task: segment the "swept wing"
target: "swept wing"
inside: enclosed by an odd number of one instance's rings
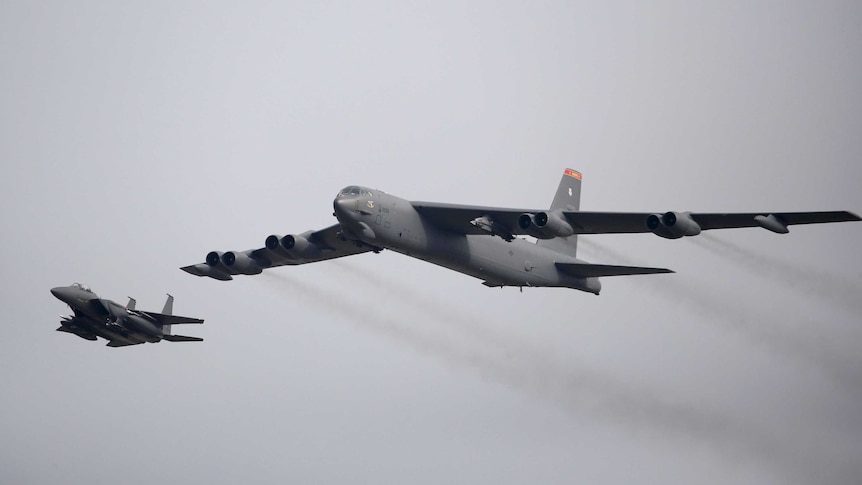
[[[688,212],[653,213],[649,212],[587,212],[562,210],[555,213],[567,226],[566,231],[571,230],[570,234],[647,233],[652,232],[664,237],[672,238],[697,234],[700,230],[755,227],[763,227],[774,232],[785,233],[789,225],[855,221],[862,220],[855,214],[845,211],[803,212],[696,213]],[[555,237],[563,234],[538,233],[535,224],[525,224],[525,214],[528,220],[539,214],[548,214],[547,210],[503,208],[426,202],[411,202],[415,209],[438,227],[455,232],[469,234],[489,233],[488,228],[474,222],[480,220],[491,222],[499,229],[503,229],[513,235],[523,235]]]
[[[214,251],[208,254],[206,262],[180,268],[188,273],[199,276],[206,276],[221,280],[231,280],[234,274],[258,274],[264,269],[278,266],[302,264],[332,259],[366,252],[376,249],[368,246],[360,246],[339,236],[342,228],[338,223],[324,229],[306,232],[298,235],[277,236],[273,235],[267,238],[264,247],[238,252],[219,253]]]

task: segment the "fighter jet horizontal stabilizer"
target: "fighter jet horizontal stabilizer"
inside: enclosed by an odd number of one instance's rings
[[[161,339],[173,342],[190,342],[194,341],[195,342],[203,341],[202,338],[186,336],[178,335],[164,335]]]
[[[140,312],[156,320],[157,325],[161,326],[181,324],[202,324],[205,320],[195,318],[152,312]]]
[[[614,276],[651,274],[674,273],[674,271],[668,269],[662,268],[622,266],[582,263],[573,263],[557,262],[556,265],[560,270],[573,276],[582,277],[591,277]]]

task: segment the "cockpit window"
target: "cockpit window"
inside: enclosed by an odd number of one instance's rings
[[[372,196],[373,194],[369,191],[359,186],[348,186],[341,190],[338,195],[339,198],[345,197],[364,196]]]
[[[95,294],[90,288],[85,285],[84,285],[80,283],[76,282],[71,285],[71,286],[87,292]]]

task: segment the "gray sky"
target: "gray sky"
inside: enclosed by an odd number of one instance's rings
[[[862,315],[862,223],[796,227],[784,238],[761,230],[730,230],[672,242],[647,234],[584,237],[580,255],[589,261],[671,267],[678,274],[605,279],[602,297],[561,289],[489,289],[469,277],[390,252],[273,271],[227,283],[192,277],[177,268],[202,261],[206,251],[257,248],[270,233],[295,233],[332,224],[331,199],[345,185],[361,183],[410,199],[515,207],[548,205],[565,166],[584,172],[581,209],[654,211],[862,210],[862,68],[862,5],[857,2],[180,2],[4,2],[0,3],[0,143],[4,333],[0,348],[0,481],[10,483],[134,483],[285,483],[851,483],[861,477]],[[119,303],[132,294],[142,309],[160,309],[166,291],[176,296],[175,312],[207,319],[205,325],[182,330],[205,338],[204,344],[163,344],[111,349],[54,331],[67,309],[48,289],[76,281]]]

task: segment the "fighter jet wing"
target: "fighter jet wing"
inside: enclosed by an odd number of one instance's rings
[[[121,347],[126,346],[137,345],[144,342],[134,342],[134,343],[117,340],[112,340],[105,344],[109,347]]]
[[[559,216],[571,227],[571,234],[645,233],[652,232],[669,237],[697,234],[700,230],[753,227],[762,227],[778,233],[788,232],[787,225],[856,221],[862,220],[858,215],[845,211],[805,212],[696,213],[684,212],[653,213],[649,212],[602,212],[558,211]],[[504,236],[507,231],[511,235],[535,235],[533,227],[522,228],[517,221],[525,214],[533,216],[548,210],[501,208],[427,202],[411,202],[414,208],[430,222],[443,229],[466,234],[486,234],[491,233]]]
[[[193,275],[209,277],[225,281],[231,280],[233,275],[242,274],[252,275],[260,273],[263,269],[287,265],[295,265],[321,261],[367,252],[376,249],[365,245],[360,245],[340,237],[341,225],[335,224],[324,229],[306,232],[298,235],[278,236],[269,236],[264,247],[240,252],[231,251],[223,253],[213,251],[207,255],[206,262],[180,268]]]

